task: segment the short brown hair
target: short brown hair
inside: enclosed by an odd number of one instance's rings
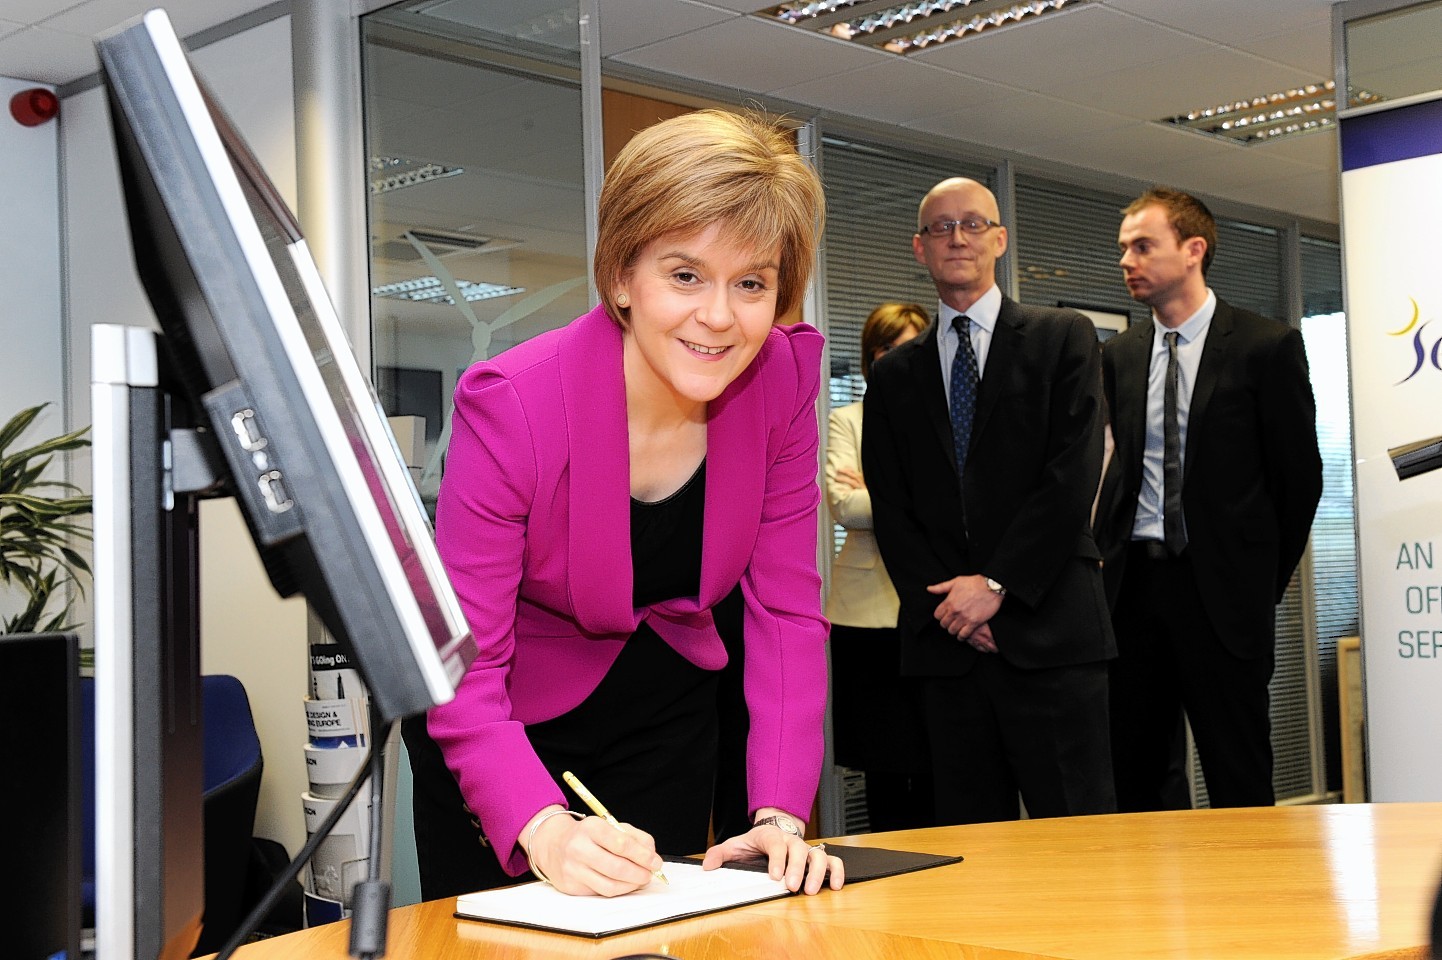
[[[1214,217],[1204,203],[1189,194],[1167,187],[1156,186],[1149,189],[1122,210],[1123,217],[1135,214],[1152,205],[1160,206],[1166,211],[1168,220],[1182,242],[1193,237],[1201,237],[1206,243],[1201,272],[1205,276],[1212,261],[1216,247],[1216,225]]]
[[[864,322],[861,334],[861,371],[864,379],[868,379],[876,350],[892,342],[908,327],[914,328],[919,335],[931,321],[923,307],[913,303],[884,303],[873,310]]]
[[[776,120],[761,114],[705,109],[662,121],[637,133],[615,158],[606,176],[598,204],[598,232],[593,267],[597,289],[611,316],[625,327],[626,318],[612,297],[612,286],[630,270],[647,244],[669,234],[691,234],[722,223],[726,240],[764,251],[780,250],[776,317],[784,316],[799,303],[812,273],[824,210],[823,190],[815,171],[796,151],[791,133]]]

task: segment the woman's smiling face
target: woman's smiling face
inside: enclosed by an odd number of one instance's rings
[[[685,236],[667,235],[645,246],[627,275],[617,282],[614,293],[629,310],[624,334],[627,387],[647,395],[666,396],[682,405],[704,404],[720,395],[754,360],[775,321],[779,258],[779,251],[748,248],[726,236],[722,224],[714,224],[697,233]]]

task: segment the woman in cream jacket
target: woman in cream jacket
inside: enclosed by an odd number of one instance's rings
[[[835,559],[825,613],[831,624],[834,753],[837,764],[865,772],[869,826],[878,831],[930,825],[932,799],[923,728],[915,714],[917,698],[899,674],[896,645],[898,599],[880,556],[872,529],[871,501],[861,470],[862,401],[831,411],[825,471],[827,501],[834,521],[847,530],[845,542]],[[915,304],[885,303],[871,312],[862,329],[862,375],[869,376],[871,365],[892,348],[918,335],[930,322],[925,310]]]

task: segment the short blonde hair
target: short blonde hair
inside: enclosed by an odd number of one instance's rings
[[[868,379],[874,361],[873,357],[878,348],[890,344],[908,327],[913,328],[919,336],[930,323],[930,318],[924,308],[914,303],[883,303],[872,311],[864,323],[861,334],[861,371],[864,379]]]
[[[721,223],[725,240],[761,251],[779,250],[777,317],[784,316],[800,302],[813,268],[824,211],[823,189],[813,169],[797,152],[790,132],[775,120],[760,114],[707,109],[665,120],[637,133],[615,158],[605,178],[598,204],[598,233],[593,265],[597,289],[611,316],[624,327],[627,317],[614,301],[612,288],[627,274],[647,244],[669,234],[689,235]]]

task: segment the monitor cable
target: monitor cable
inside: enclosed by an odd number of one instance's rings
[[[372,707],[371,729],[380,733],[374,740],[369,760],[371,789],[371,814],[369,820],[368,877],[354,886],[351,897],[351,924],[349,946],[350,956],[356,960],[378,960],[385,955],[391,892],[390,884],[382,877],[383,821],[383,776],[385,764],[385,746],[389,740],[393,724],[384,720]]]

